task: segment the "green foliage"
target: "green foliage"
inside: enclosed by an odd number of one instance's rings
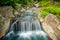
[[[38,0],[39,2],[42,1],[50,1],[48,0]]]
[[[11,7],[15,8],[16,4],[18,1],[19,0],[3,0],[1,1],[0,2],[0,6],[13,6]]]
[[[53,0],[59,2],[60,0]]]
[[[51,5],[49,0],[45,1],[47,0],[43,1],[41,1],[37,4],[40,4],[38,5],[43,7],[46,6],[50,6]]]
[[[55,2],[55,6],[56,6],[60,7],[60,0],[59,2]]]
[[[0,23],[4,22],[3,21],[2,15],[0,13]]]
[[[38,2],[39,6],[45,7],[40,11],[40,13],[41,11],[40,16],[43,18],[50,13],[51,13],[55,15],[60,19],[60,1],[58,0],[54,0],[54,5],[51,5],[50,1],[51,2],[50,0],[43,0],[45,1],[41,0],[40,0],[39,4]]]
[[[22,6],[27,5],[34,5],[32,4],[36,1],[32,0],[1,0],[0,2],[0,6],[13,6],[11,7],[16,8],[17,4],[21,4]]]
[[[44,17],[50,13],[56,15],[60,20],[60,7],[52,6],[48,6],[50,7],[46,7],[39,12],[41,12],[40,16],[44,18]]]
[[[39,13],[39,16],[43,18],[50,13],[46,10],[44,9],[43,8],[40,12],[42,13]]]

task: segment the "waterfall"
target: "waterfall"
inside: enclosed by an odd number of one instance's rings
[[[9,31],[4,38],[4,40],[51,40],[47,33],[43,31],[45,30],[42,29],[42,27],[39,20],[36,16],[33,16],[31,15],[35,13],[23,12],[25,13],[20,13],[25,15],[23,16],[22,16],[18,18],[17,18],[16,22],[15,22],[10,26],[8,31]]]

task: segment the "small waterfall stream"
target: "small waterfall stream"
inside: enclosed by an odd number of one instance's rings
[[[11,24],[7,32],[5,38],[4,36],[4,40],[51,40],[46,32],[44,32],[44,31],[38,18],[39,17],[34,16],[34,13],[32,12],[33,13],[29,12],[25,12],[20,14],[24,14],[25,15],[18,18],[15,19],[17,19],[15,23],[11,23]],[[32,15],[33,15],[33,16],[32,17]]]

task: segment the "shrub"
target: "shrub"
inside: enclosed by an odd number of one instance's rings
[[[40,16],[43,18],[50,13],[56,15],[58,19],[59,18],[60,20],[60,7],[52,6],[48,6],[50,7],[46,7],[39,12],[41,12]]]
[[[59,2],[55,2],[55,6],[56,6],[60,7],[60,0]]]
[[[42,12],[38,15],[43,18],[47,15],[48,15],[49,11],[48,13],[46,10],[42,10],[39,12]]]
[[[49,1],[41,1],[38,3],[39,7],[43,6],[42,7],[46,6],[50,6],[51,5]]]

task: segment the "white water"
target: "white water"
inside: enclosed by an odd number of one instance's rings
[[[44,32],[44,30],[42,28],[41,24],[39,20],[36,16],[31,16],[30,13],[29,14],[28,13],[25,13],[28,14],[28,16],[20,17],[20,18],[17,18],[17,21],[11,25],[11,27],[9,27],[9,32],[7,34],[5,38],[6,38],[6,40],[52,40],[49,38],[48,34]],[[24,15],[26,15],[24,14]],[[32,13],[33,14],[33,13]],[[30,16],[29,16],[30,15]]]

